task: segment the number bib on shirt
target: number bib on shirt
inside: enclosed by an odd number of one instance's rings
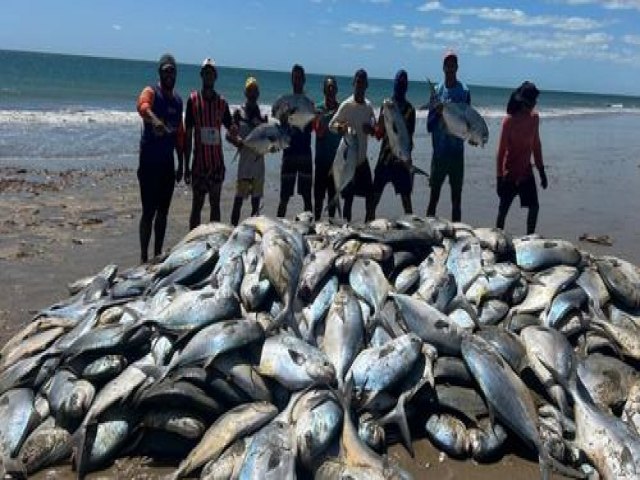
[[[202,127],[200,133],[200,138],[202,145],[215,146],[220,144],[220,131],[217,129],[209,127]]]

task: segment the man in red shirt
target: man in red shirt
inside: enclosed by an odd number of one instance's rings
[[[503,121],[497,156],[497,193],[500,199],[499,209],[496,226],[503,230],[508,211],[516,195],[520,197],[521,207],[528,207],[527,226],[527,235],[535,232],[539,207],[536,184],[531,161],[532,154],[535,165],[539,172],[542,188],[546,190],[548,183],[544,168],[539,130],[539,117],[538,112],[534,110],[539,92],[535,85],[530,82],[524,82],[511,96],[507,108],[507,115]]]
[[[192,91],[186,104],[185,119],[186,134],[185,149],[185,181],[192,184],[193,197],[190,219],[190,229],[196,228],[200,223],[201,212],[206,195],[209,195],[210,211],[210,221],[220,221],[220,200],[222,183],[225,176],[225,168],[222,145],[221,129],[223,125],[227,130],[232,129],[232,119],[227,101],[214,90],[217,73],[215,62],[210,58],[206,58],[202,63],[200,74],[202,81],[202,87],[200,91]],[[189,169],[192,146],[193,144],[193,166]]]

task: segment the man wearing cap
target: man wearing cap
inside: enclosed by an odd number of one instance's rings
[[[231,217],[232,226],[238,224],[241,212],[243,200],[247,197],[251,197],[251,216],[258,216],[260,209],[260,204],[263,193],[265,171],[264,156],[257,154],[249,148],[242,148],[242,139],[247,137],[253,129],[262,123],[268,122],[266,116],[261,115],[258,103],[259,93],[259,86],[257,80],[253,77],[247,77],[244,92],[246,100],[244,105],[233,112],[233,123],[236,127],[238,136],[234,137],[227,135],[228,140],[239,148],[239,156],[235,197]]]
[[[435,90],[435,96],[431,99],[432,107],[429,111],[427,123],[427,130],[432,136],[432,143],[433,149],[431,166],[430,185],[431,189],[429,204],[427,210],[427,217],[435,215],[442,185],[448,175],[451,191],[452,215],[451,219],[455,222],[461,220],[461,200],[464,171],[464,141],[448,133],[442,118],[442,104],[446,102],[466,103],[470,105],[470,93],[466,85],[457,80],[458,60],[457,54],[449,49],[444,55],[443,60],[444,82],[438,85]]]
[[[192,91],[186,104],[185,119],[186,132],[185,151],[186,168],[185,173],[185,181],[192,184],[193,199],[189,224],[191,229],[197,227],[201,220],[201,211],[204,204],[205,196],[209,195],[210,211],[210,221],[220,221],[221,216],[220,207],[221,186],[225,176],[225,169],[221,137],[221,129],[223,125],[228,130],[232,128],[231,115],[228,104],[224,98],[215,91],[214,87],[217,76],[217,71],[214,60],[207,58],[202,63],[200,73],[202,84],[201,91]],[[192,149],[193,144],[193,166],[189,168]]]
[[[137,172],[140,188],[142,207],[142,214],[139,227],[142,263],[148,262],[148,250],[153,226],[155,234],[154,255],[161,254],[166,230],[167,218],[175,183],[181,181],[183,174],[184,127],[182,121],[183,104],[181,98],[174,90],[177,72],[175,59],[172,55],[164,54],[160,59],[158,67],[159,81],[158,85],[145,87],[137,100],[137,109],[143,120],[143,125],[140,142],[139,165]],[[174,150],[178,158],[178,169],[175,168]]]
[[[353,85],[353,94],[341,103],[336,113],[330,122],[329,128],[334,131],[343,135],[350,126],[355,130],[358,141],[358,161],[353,180],[343,189],[342,194],[344,199],[343,216],[347,221],[351,221],[351,211],[354,196],[360,196],[365,198],[365,221],[374,220],[375,210],[371,171],[367,156],[368,137],[374,134],[376,121],[372,105],[365,96],[368,85],[368,75],[364,69],[360,69],[354,74]]]
[[[324,197],[327,196],[330,203],[335,196],[335,187],[331,170],[341,136],[328,128],[331,119],[336,112],[339,105],[336,97],[338,91],[337,82],[333,76],[326,76],[323,85],[324,101],[315,105],[319,115],[313,123],[313,127],[316,135],[315,154],[314,203],[316,221],[320,219],[322,215]],[[329,203],[328,210],[329,217],[335,217],[335,204]]]
[[[400,195],[405,214],[413,214],[411,196],[413,181],[413,176],[406,164],[400,162],[393,154],[385,127],[383,114],[381,109],[376,132],[376,137],[382,140],[377,164],[375,170],[374,183],[375,207],[377,208],[387,183],[392,183],[396,194]],[[410,141],[410,149],[413,150],[413,137],[415,129],[416,117],[415,109],[406,97],[408,86],[408,73],[402,69],[397,72],[394,81],[394,90],[392,100],[396,105],[405,123]]]
[[[293,196],[297,178],[297,192],[303,199],[305,211],[312,211],[312,189],[313,171],[311,147],[311,137],[312,127],[311,122],[302,129],[292,126],[289,146],[285,148],[282,155],[280,200],[277,211],[277,217],[285,217],[289,199]],[[291,81],[294,95],[304,96],[304,88],[306,77],[304,69],[301,65],[295,64],[291,72]],[[272,116],[276,114],[281,108],[277,100],[272,107]],[[280,118],[280,122],[286,122],[286,118]]]

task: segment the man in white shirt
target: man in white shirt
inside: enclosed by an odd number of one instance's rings
[[[375,130],[376,118],[371,103],[365,97],[365,93],[368,86],[368,75],[364,69],[360,69],[354,74],[353,85],[354,93],[341,103],[336,113],[331,120],[328,128],[341,134],[346,133],[349,126],[355,130],[358,140],[358,161],[356,170],[353,180],[343,189],[342,194],[344,199],[343,216],[347,221],[351,221],[351,211],[354,196],[365,197],[365,221],[370,221],[374,219],[375,212],[372,177],[367,155],[367,149],[368,137],[374,134]]]

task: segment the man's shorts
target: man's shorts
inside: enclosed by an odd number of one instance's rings
[[[165,169],[157,172],[153,172],[148,169],[139,168],[137,172],[139,183],[143,213],[151,214],[156,212],[167,213],[169,209],[175,184],[175,175],[173,171],[169,169]]]
[[[293,196],[297,177],[298,181],[297,193],[302,196],[311,196],[312,186],[313,166],[311,153],[302,155],[283,155],[281,170],[281,186],[280,199],[288,199]]]
[[[459,158],[448,158],[444,159],[440,158],[432,158],[429,184],[431,188],[440,188],[448,175],[450,186],[452,191],[461,191],[462,189],[464,174],[464,157],[460,156]]]
[[[263,197],[264,179],[252,178],[248,178],[246,179],[238,179],[236,183],[236,197],[246,198],[250,196],[253,197]]]
[[[520,203],[521,207],[537,207],[539,206],[536,182],[534,175],[531,175],[522,180],[517,185],[513,182],[507,179],[504,182],[502,189],[502,194],[500,197],[500,203],[510,205],[516,195],[520,197]]]
[[[224,177],[224,172],[221,180],[219,176],[215,176],[211,174],[202,174],[192,173],[192,178],[191,182],[192,186],[192,189],[195,194],[199,194],[203,195],[208,194],[218,188],[220,184],[222,184]]]
[[[357,167],[353,179],[342,191],[342,197],[355,196],[368,198],[373,194],[373,185],[370,167],[367,159],[366,161]]]
[[[387,163],[379,162],[375,169],[375,173],[373,189],[376,193],[381,194],[388,182],[393,184],[396,195],[410,195],[412,190],[412,176],[409,170],[403,164],[396,162],[391,162]]]

